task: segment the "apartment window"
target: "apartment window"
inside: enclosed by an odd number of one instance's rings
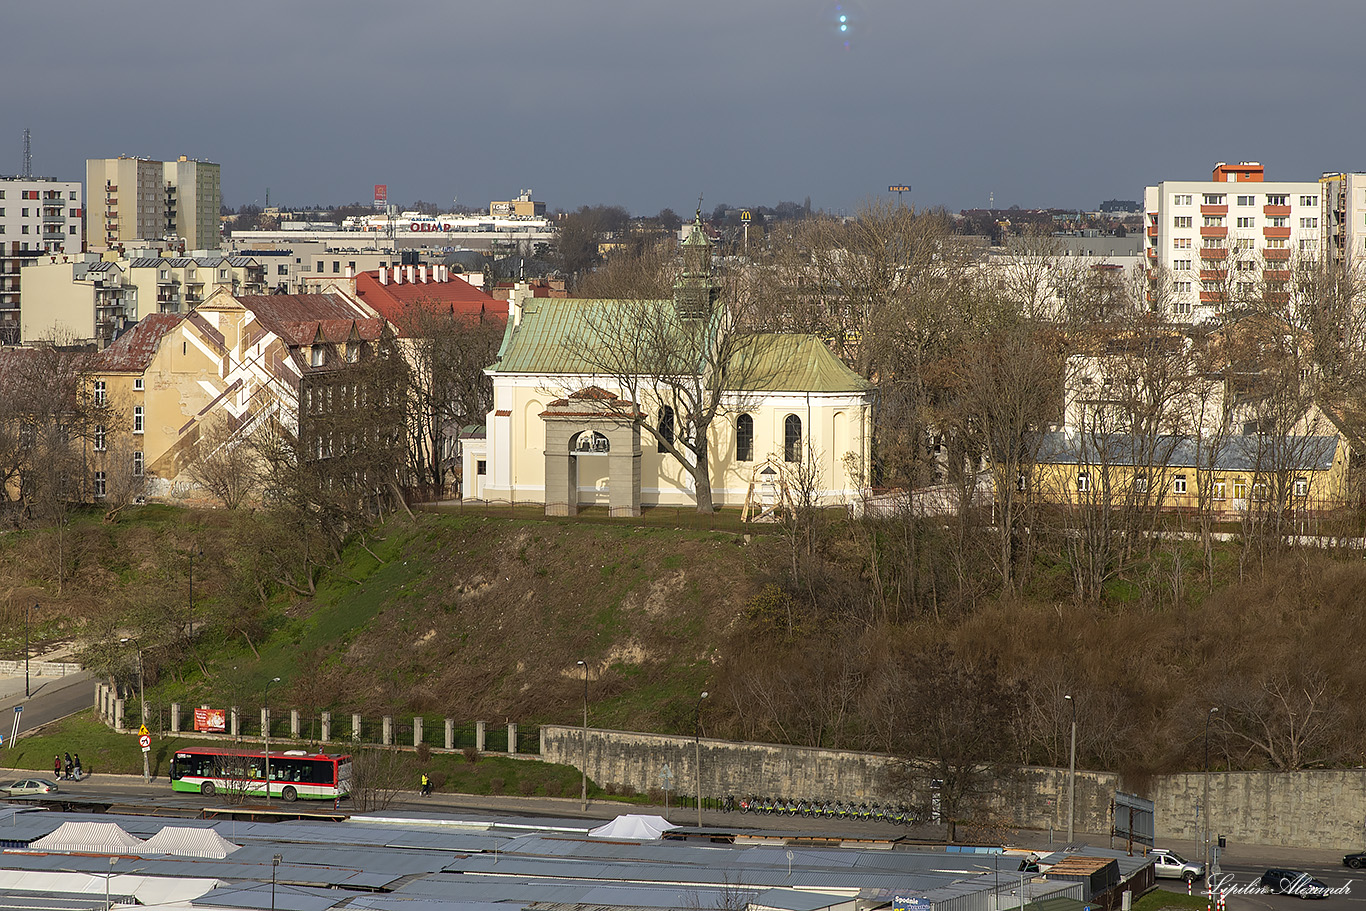
[[[802,457],[802,423],[800,417],[794,414],[789,414],[784,420],[784,459],[788,462],[799,462]]]
[[[334,261],[332,264],[332,270],[334,274],[339,274],[341,270],[340,269],[340,261]]]
[[[1192,205],[1192,194],[1175,194],[1173,197],[1173,205]]]
[[[107,448],[106,433],[106,428],[102,425],[97,425],[94,430],[93,446],[95,451],[105,451]]]
[[[107,402],[106,382],[102,380],[95,380],[93,389],[94,395],[94,402],[96,406],[104,406]]]
[[[322,261],[317,261],[316,268],[315,272],[321,273],[325,271],[325,263]]]
[[[1137,493],[1146,493],[1148,490],[1148,480],[1146,476],[1142,475],[1138,475],[1134,480],[1134,488]]]
[[[1190,249],[1192,246],[1192,239],[1188,237],[1183,238],[1175,238],[1173,245],[1175,249]]]
[[[1187,493],[1187,479],[1185,475],[1178,475],[1174,477],[1173,487],[1174,493],[1183,495]]]
[[[321,345],[316,345],[311,348],[310,357],[310,365],[313,367],[321,367],[325,365],[325,348]]]
[[[1177,271],[1190,270],[1192,269],[1192,260],[1188,259],[1173,260],[1172,268]]]
[[[277,275],[288,275],[288,269],[286,265],[277,265]]]
[[[348,269],[354,274],[356,270],[356,261],[348,261]]]
[[[68,233],[73,236],[77,234],[76,225],[72,225],[68,227]]]
[[[1206,237],[1202,239],[1202,248],[1207,249],[1224,249],[1226,246],[1224,238],[1216,237]]]
[[[1289,206],[1289,198],[1288,194],[1268,194],[1266,198],[1267,202],[1266,204],[1270,206]]]
[[[1319,202],[1319,197],[1315,195],[1303,195],[1299,197],[1299,203],[1301,206],[1314,207],[1318,206]]]
[[[1239,228],[1255,228],[1255,217],[1238,217],[1236,220],[1236,226]]]
[[[1239,261],[1237,264],[1237,270],[1246,272],[1255,271],[1257,267],[1256,263],[1252,261]]]
[[[23,207],[21,213],[22,217],[29,217],[29,207]]]
[[[736,420],[736,431],[737,461],[748,462],[753,460],[754,424],[752,416],[748,414],[741,414]]]
[[[0,199],[4,199],[5,197],[5,192],[4,190],[0,190]]]
[[[1308,487],[1308,480],[1304,477],[1296,477],[1293,483],[1293,492],[1295,497],[1302,498],[1307,497]]]
[[[1224,216],[1205,215],[1203,219],[1203,226],[1208,227],[1220,227],[1224,226]]]
[[[1226,194],[1213,194],[1207,193],[1202,195],[1202,201],[1204,205],[1221,205],[1225,204],[1226,198]]]
[[[1300,228],[1318,228],[1318,217],[1302,217],[1300,220]]]
[[[1288,240],[1285,238],[1270,238],[1266,240],[1266,245],[1268,249],[1288,249]]]
[[[666,443],[672,444],[675,439],[675,412],[671,406],[665,405],[661,410],[658,429],[660,438],[657,444],[657,452],[667,452]]]
[[[1175,228],[1191,228],[1193,220],[1191,216],[1175,216],[1173,221]]]
[[[1085,472],[1079,472],[1077,476],[1077,488],[1078,492],[1088,492],[1090,488],[1089,479],[1089,473]]]
[[[1238,282],[1236,285],[1236,290],[1239,295],[1244,297],[1251,296],[1254,290],[1254,283],[1250,282]]]
[[[1269,223],[1271,227],[1288,227],[1288,217],[1282,216],[1276,216],[1269,219]]]
[[[21,225],[21,234],[30,234],[30,225]]]
[[[1220,289],[1220,284],[1218,280],[1203,280],[1201,284],[1201,288],[1203,292],[1218,292]]]
[[[1233,489],[1233,493],[1234,499],[1243,500],[1247,499],[1247,479],[1239,478],[1234,480]]]
[[[1192,289],[1192,281],[1177,281],[1172,284],[1173,291],[1180,293],[1189,293]]]
[[[1226,499],[1227,486],[1224,478],[1216,478],[1213,482],[1213,499],[1218,500],[1222,500]]]
[[[359,362],[360,346],[359,342],[346,345],[346,359],[347,363],[355,364]]]
[[[226,280],[228,277],[228,269],[220,269],[218,273],[219,280]]]
[[[1256,206],[1256,197],[1251,195],[1239,195],[1237,198],[1237,206]]]
[[[144,410],[143,406],[134,406],[133,433],[140,434],[144,432]]]
[[[77,193],[74,191],[69,191],[69,200],[73,201],[77,201]]]
[[[145,389],[144,379],[141,377],[134,378],[133,387],[135,391],[141,391]]]
[[[144,474],[144,452],[139,450],[133,452],[133,475],[136,477],[142,477]]]
[[[94,474],[94,497],[98,499],[103,499],[106,495],[106,477],[104,471],[96,471]]]
[[[1312,238],[1306,238],[1299,241],[1299,250],[1303,253],[1310,253],[1317,250],[1317,240]]]

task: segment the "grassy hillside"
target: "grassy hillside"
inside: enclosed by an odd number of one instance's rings
[[[589,664],[591,721],[596,726],[691,734],[701,690],[712,694],[700,710],[705,734],[855,749],[923,751],[926,731],[972,716],[996,724],[990,758],[1012,762],[1065,764],[1070,713],[1075,704],[1081,765],[1140,773],[1200,767],[1207,711],[1218,705],[1209,743],[1214,768],[1296,768],[1357,763],[1366,710],[1352,695],[1366,689],[1366,656],[1335,646],[1366,622],[1366,566],[1356,554],[1307,548],[1249,555],[1235,539],[1204,560],[1195,541],[1169,542],[1127,558],[1100,603],[1078,603],[1069,596],[1067,540],[1039,542],[1028,588],[1004,594],[993,588],[988,530],[966,533],[934,523],[862,522],[826,517],[807,528],[716,531],[637,523],[421,513],[397,518],[348,548],[305,595],[273,577],[268,556],[289,544],[268,516],[151,507],[125,512],[113,525],[83,514],[62,529],[0,533],[0,590],[5,592],[0,652],[22,654],[23,605],[37,603],[35,639],[85,638],[87,661],[134,691],[141,645],[151,703],[239,705],[249,717],[261,703],[268,682],[277,719],[294,706],[308,719],[330,708],[339,734],[349,730],[349,713],[426,716],[431,741],[445,716],[489,722],[491,739],[504,721],[577,723],[583,716],[582,659]],[[188,638],[189,553],[194,553],[195,636]]]

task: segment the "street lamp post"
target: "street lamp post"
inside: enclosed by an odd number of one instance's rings
[[[35,603],[32,608],[26,607],[25,612],[25,698],[31,697],[30,686],[29,666],[30,646],[30,619],[31,611],[37,609],[41,606]]]
[[[275,890],[278,866],[282,863],[282,855],[278,853],[272,856],[272,880],[271,903],[271,910],[275,909]]]
[[[588,667],[585,660],[579,660],[577,664],[583,667],[584,679],[583,712],[583,723],[581,753],[581,807],[584,812],[587,808],[586,777],[588,722]]]
[[[193,640],[194,600],[193,575],[194,557],[203,555],[202,548],[192,548],[188,553],[189,564],[188,577],[188,612],[189,622],[188,637]]]
[[[708,692],[704,691],[700,694],[697,704],[695,714],[695,777],[698,827],[702,827],[702,813],[700,775],[700,710],[702,702],[709,696]]]
[[[1210,830],[1209,817],[1209,727],[1213,715],[1219,711],[1217,707],[1212,707],[1207,711],[1204,740],[1204,774],[1202,808],[1202,816],[1203,828],[1201,849],[1204,862],[1208,871],[1209,855],[1209,834]]]
[[[1067,835],[1068,845],[1072,844],[1074,840],[1075,800],[1076,736],[1077,732],[1076,713],[1076,702],[1071,695],[1065,695],[1064,699],[1071,705],[1071,729],[1068,788],[1069,796],[1069,811]]]
[[[145,679],[142,648],[139,641],[137,645],[138,663],[139,697],[141,719],[140,728],[146,726],[147,712],[145,698]],[[150,783],[149,751],[143,750],[143,772],[145,785]],[[124,644],[132,640],[128,638],[121,638],[119,643]]]
[[[268,804],[270,798],[270,792],[271,782],[269,736],[270,732],[269,717],[270,719],[268,696],[269,687],[271,683],[280,682],[280,677],[276,676],[265,683],[263,695],[264,713],[262,726],[263,730],[265,761],[265,777],[266,781],[265,792],[265,798]]]

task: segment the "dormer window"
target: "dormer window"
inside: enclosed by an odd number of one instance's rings
[[[310,362],[312,367],[321,367],[325,365],[326,360],[325,347],[321,345],[316,345],[311,348],[311,360]]]
[[[358,363],[360,352],[360,343],[351,343],[346,346],[346,362],[352,364]]]

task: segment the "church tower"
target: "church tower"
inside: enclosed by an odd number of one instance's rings
[[[707,319],[720,295],[720,288],[712,276],[712,245],[703,228],[700,209],[698,209],[691,232],[682,245],[683,271],[674,288],[675,307],[680,318],[688,320]]]

